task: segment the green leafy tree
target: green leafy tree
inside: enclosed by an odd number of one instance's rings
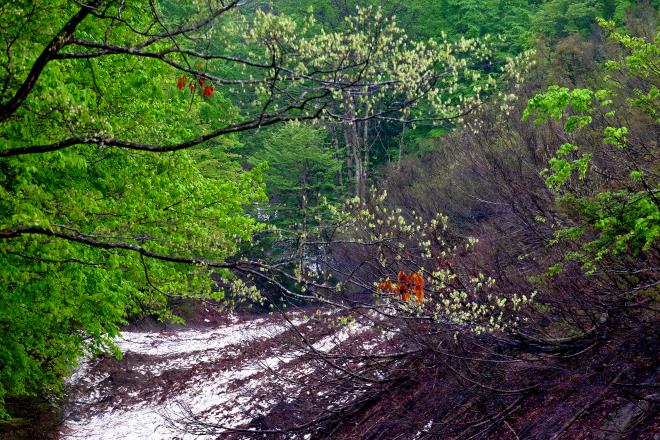
[[[623,50],[624,56],[606,63],[607,75],[604,81],[608,87],[597,91],[586,89],[571,90],[554,86],[530,100],[524,117],[535,117],[535,123],[541,123],[553,119],[562,120],[570,141],[562,145],[550,161],[550,166],[545,172],[547,186],[558,193],[558,201],[577,217],[576,225],[558,230],[556,239],[581,242],[581,251],[571,253],[568,257],[581,261],[587,270],[594,271],[606,256],[635,255],[657,249],[660,232],[660,177],[658,173],[658,146],[653,134],[658,132],[660,97],[660,71],[655,62],[660,54],[657,38],[652,42],[615,31],[614,22],[600,21],[611,40]],[[585,148],[578,144],[579,135],[591,127],[600,144],[583,153]],[[634,127],[622,125],[623,121],[638,121]],[[582,183],[593,174],[597,175],[587,184]],[[631,93],[626,84],[636,84]],[[598,119],[606,124],[595,124]]]
[[[586,36],[596,24],[598,18],[611,19],[622,21],[627,11],[636,6],[636,2],[628,0],[548,0],[543,2],[538,11],[533,18],[534,29],[540,36],[544,36],[553,41],[573,33],[577,33]]]
[[[4,415],[4,397],[58,393],[62,379],[84,353],[113,350],[111,340],[129,315],[151,313],[169,316],[165,309],[170,295],[210,295],[211,283],[205,260],[223,262],[262,226],[245,215],[244,207],[265,198],[259,170],[245,173],[229,154],[235,143],[229,136],[185,152],[160,154],[106,147],[98,136],[139,139],[156,144],[180,141],[234,122],[238,116],[233,105],[219,94],[207,96],[176,90],[174,73],[163,62],[122,55],[87,59],[66,58],[42,61],[54,49],[79,37],[104,35],[101,23],[86,19],[91,10],[71,2],[4,3],[0,27],[6,37],[2,53],[0,146],[3,152],[66,141],[70,146],[41,154],[5,155],[0,162],[0,416]],[[138,26],[148,23],[148,17],[139,7],[126,5],[121,16]],[[128,41],[136,35],[120,25],[110,32],[119,41]],[[95,145],[75,145],[89,137]],[[75,36],[66,34],[76,25]]]
[[[438,37],[443,33],[454,42],[463,38],[479,38],[488,34],[501,36],[507,42],[501,48],[509,54],[515,54],[528,49],[528,38],[531,31],[528,25],[530,16],[536,11],[537,6],[525,0],[412,0],[407,2],[374,0],[363,1],[345,0],[340,2],[328,0],[281,0],[272,5],[275,9],[292,16],[301,16],[300,11],[312,10],[315,17],[321,23],[337,27],[342,26],[342,20],[353,13],[354,9],[359,6],[381,7],[384,16],[396,16],[398,22],[411,38],[419,40]]]
[[[338,195],[336,183],[341,164],[329,146],[327,130],[297,123],[289,123],[268,133],[262,147],[249,160],[255,165],[266,163],[268,167],[264,179],[267,186],[274,223],[283,226],[305,228],[316,223],[315,218],[318,214],[325,199],[336,200]]]

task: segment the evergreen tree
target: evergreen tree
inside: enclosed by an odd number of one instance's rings
[[[339,193],[337,178],[341,163],[330,147],[327,134],[324,129],[296,123],[290,123],[269,132],[261,148],[256,151],[249,161],[255,165],[265,163],[269,166],[264,178],[267,187],[272,211],[272,219],[277,225],[304,228],[316,223],[314,218],[320,208],[323,199],[337,200]]]

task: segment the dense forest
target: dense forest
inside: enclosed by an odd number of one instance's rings
[[[121,331],[138,326],[184,329],[209,308],[219,315],[285,320],[294,336],[280,341],[316,365],[307,378],[290,379],[297,398],[280,398],[257,418],[230,426],[184,409],[170,423],[190,438],[482,439],[656,439],[659,434],[660,190],[660,55],[657,0],[189,0],[1,0],[0,13],[0,438],[56,438],[71,392],[68,379],[85,359],[122,366]],[[357,324],[378,343],[357,335],[325,352],[315,340],[332,331],[349,336]]]

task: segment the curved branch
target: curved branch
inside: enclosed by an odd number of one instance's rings
[[[36,60],[26,78],[12,98],[5,104],[0,104],[0,122],[9,118],[23,103],[30,93],[47,64],[50,61],[54,58],[59,50],[70,43],[73,34],[78,25],[95,9],[103,3],[103,0],[95,0],[87,5],[83,5],[76,15],[70,19],[58,33],[50,42]]]
[[[81,233],[73,234],[69,234],[47,229],[42,227],[30,226],[26,227],[18,227],[4,230],[0,230],[0,239],[6,239],[15,238],[24,235],[39,235],[58,238],[68,241],[74,242],[102,249],[121,249],[135,252],[142,256],[168,262],[198,265],[217,268],[233,268],[237,267],[239,263],[216,262],[194,257],[184,257],[180,256],[163,254],[158,252],[151,251],[141,246],[132,243],[122,242],[103,241],[99,240],[95,236]]]
[[[102,135],[95,135],[74,137],[50,144],[21,147],[0,151],[0,158],[31,154],[51,152],[60,150],[77,145],[84,145],[97,144],[101,147],[109,146],[141,151],[158,152],[169,152],[181,150],[196,146],[214,138],[224,135],[248,130],[294,120],[312,120],[318,118],[325,109],[325,105],[321,106],[312,114],[305,116],[293,117],[283,116],[288,112],[294,110],[304,110],[307,104],[312,101],[324,98],[329,92],[307,98],[300,104],[292,104],[280,112],[263,116],[246,122],[225,127],[184,142],[168,145],[155,145],[112,138],[108,138]]]

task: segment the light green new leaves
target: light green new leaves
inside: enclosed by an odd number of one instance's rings
[[[39,228],[97,243],[137,245],[150,252],[198,260],[223,261],[235,254],[263,226],[246,214],[245,208],[266,198],[260,169],[244,173],[230,151],[240,146],[233,137],[226,137],[189,151],[157,154],[90,145],[72,147],[54,152],[0,159],[0,230],[4,232],[19,228]],[[5,416],[3,401],[7,397],[58,393],[62,377],[69,373],[78,358],[86,352],[113,351],[111,341],[128,316],[155,314],[165,318],[169,295],[210,295],[212,282],[207,266],[172,263],[146,258],[128,250],[103,248],[45,235],[24,234],[13,238],[0,237],[0,417]],[[237,110],[219,92],[205,100],[175,89],[177,72],[154,60],[119,55],[89,60],[62,60],[49,62],[26,101],[7,121],[0,123],[0,149],[55,142],[73,135],[103,134],[138,141],[166,144],[180,141],[238,120]],[[0,22],[3,32],[18,36],[10,51],[0,51],[0,82],[8,84],[0,98],[4,102],[17,90],[38,54],[78,6],[73,2],[35,2],[33,11],[14,1],[3,7]],[[144,3],[128,2],[122,16],[134,24],[147,20]],[[104,28],[91,19],[80,24],[78,37],[103,35]],[[115,26],[108,37],[129,44],[137,37],[125,26]]]
[[[649,251],[660,235],[660,208],[657,197],[660,187],[657,177],[657,144],[637,145],[640,134],[632,133],[628,127],[609,123],[597,133],[603,146],[578,156],[578,146],[570,142],[564,143],[549,161],[550,167],[544,171],[547,186],[554,191],[563,193],[557,199],[585,225],[578,228],[564,228],[556,234],[557,240],[582,241],[584,231],[590,228],[595,237],[582,243],[582,252],[573,253],[571,258],[578,259],[586,270],[592,272],[605,256]],[[612,121],[617,113],[644,116],[641,111],[655,118],[655,126],[652,121],[648,129],[657,130],[657,88],[660,78],[656,65],[658,50],[657,38],[652,42],[615,32],[613,23],[601,21],[601,25],[610,33],[611,40],[623,47],[627,54],[622,59],[606,62],[606,68],[610,73],[623,75],[616,82],[606,77],[605,82],[612,85],[607,89],[595,91],[584,89],[571,90],[553,85],[530,100],[523,116],[524,120],[534,116],[536,125],[551,120],[563,120],[566,133],[576,133],[592,124],[592,118],[597,116],[607,122]],[[615,160],[626,170],[619,179],[612,178],[601,192],[578,186],[566,189],[573,175],[577,174],[580,180],[584,179],[594,158],[594,154],[602,155],[607,161]],[[642,85],[645,90],[637,89],[632,92],[637,97],[619,96],[627,91],[617,86],[628,81]],[[579,230],[581,234],[568,233]]]

